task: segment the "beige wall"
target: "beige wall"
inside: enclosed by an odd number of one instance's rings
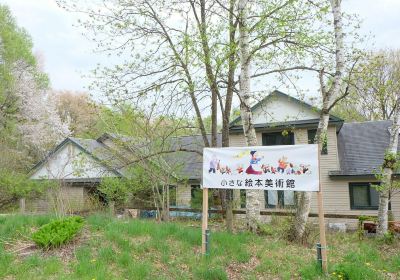
[[[183,206],[190,207],[191,203],[191,185],[189,184],[179,184],[176,189],[176,205],[179,206]]]
[[[337,141],[336,128],[332,126],[328,128],[328,155],[321,155],[321,183],[323,190],[325,213],[333,214],[360,215],[376,215],[378,210],[351,210],[350,207],[349,182],[365,182],[365,179],[337,180],[333,180],[328,174],[329,171],[340,170],[337,146]],[[308,140],[307,129],[294,129],[295,144],[307,144]],[[230,146],[246,146],[243,134],[231,134],[230,139]],[[399,195],[392,198],[392,211],[396,219],[400,220],[400,197]],[[313,193],[311,212],[317,213],[317,208],[316,193]],[[258,132],[257,137],[260,146],[262,142],[262,133]],[[264,201],[264,194],[262,194],[262,206]]]
[[[62,212],[66,213],[71,212],[82,210],[85,208],[85,202],[86,194],[83,186],[64,186],[59,189],[55,190],[50,190],[40,198],[32,199],[26,201],[26,211],[30,212],[39,213],[45,213]]]

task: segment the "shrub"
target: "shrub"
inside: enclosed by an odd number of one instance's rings
[[[394,243],[395,239],[394,233],[389,231],[389,232],[384,233],[384,235],[379,238],[379,242],[380,240],[381,242],[389,245]]]
[[[16,172],[0,169],[0,210],[7,210],[12,207],[16,205],[18,199],[23,198],[28,198],[37,196],[43,193],[47,189],[53,187],[54,183],[49,181],[43,180],[32,180],[28,178],[25,174],[21,174]]]
[[[128,198],[130,191],[129,181],[125,179],[110,177],[105,177],[101,182],[99,187],[98,188],[99,191],[106,195],[108,202],[113,201],[115,202],[117,206],[118,206],[122,205],[128,201]]]
[[[39,246],[45,248],[49,248],[58,247],[68,242],[80,231],[83,226],[84,218],[77,216],[67,218],[54,220],[47,224],[46,224],[39,228],[39,230],[32,235],[32,240]]]

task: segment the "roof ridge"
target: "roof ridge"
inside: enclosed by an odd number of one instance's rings
[[[362,121],[348,122],[344,122],[345,125],[350,124],[358,124],[371,123],[386,122],[392,122],[392,120],[365,120],[367,121]]]
[[[68,136],[70,137],[65,137],[71,139],[86,140],[90,140],[98,142],[96,139],[88,138],[74,137]]]

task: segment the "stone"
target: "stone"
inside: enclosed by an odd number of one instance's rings
[[[346,232],[347,230],[347,225],[344,223],[329,223],[328,225],[328,229],[331,231],[342,232]]]

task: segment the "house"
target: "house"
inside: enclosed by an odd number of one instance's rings
[[[356,123],[344,123],[343,119],[330,115],[327,138],[321,157],[321,172],[320,176],[324,194],[325,213],[339,217],[366,215],[377,215],[379,195],[371,184],[378,184],[375,174],[382,164],[385,150],[388,146],[390,121],[375,121]],[[65,194],[75,205],[84,204],[88,196],[95,191],[97,185],[104,176],[126,176],[123,156],[119,157],[112,151],[117,149],[115,143],[120,137],[106,134],[96,140],[68,138],[59,145],[41,162],[36,165],[31,174],[32,179],[48,178],[53,179],[62,179],[65,184]],[[304,102],[278,91],[274,92],[252,107],[254,122],[259,145],[288,145],[313,143],[319,119],[319,110]],[[166,161],[179,163],[182,167],[176,175],[176,205],[188,207],[200,186],[203,160],[197,152],[179,152],[167,156]],[[293,207],[295,203],[295,193],[288,191],[260,191],[260,200],[264,202],[264,208],[274,211],[282,211],[282,209]],[[184,147],[192,151],[201,151],[203,147],[201,136],[185,136],[172,139],[172,147]],[[246,146],[240,116],[230,123],[230,146]],[[400,196],[392,196],[390,206],[395,219],[400,219]],[[317,203],[315,193],[312,200],[311,213],[317,213]],[[126,151],[117,154],[126,155]],[[240,194],[236,193],[236,199]]]

